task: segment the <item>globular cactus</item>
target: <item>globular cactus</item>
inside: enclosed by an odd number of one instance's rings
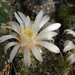
[[[71,7],[64,5],[63,4],[60,8],[59,18],[60,17],[62,19],[64,19],[69,16],[72,12],[70,11],[72,11],[71,8]]]
[[[37,13],[41,10],[45,11],[44,12],[44,14],[46,14],[50,16],[52,16],[53,12],[54,14],[55,8],[55,2],[54,4],[53,0],[25,0],[21,3],[23,3],[23,7],[24,11],[25,14],[30,16],[33,21]]]
[[[44,4],[48,2],[48,0],[37,0],[37,3],[40,4]]]
[[[10,3],[10,0],[5,0],[7,1],[3,0],[0,0],[0,25],[2,23],[6,23],[10,18],[12,12],[10,11],[12,11]]]

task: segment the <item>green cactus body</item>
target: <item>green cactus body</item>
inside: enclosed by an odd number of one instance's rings
[[[11,8],[9,1],[4,1],[0,0],[0,24],[3,23],[5,23],[9,20],[11,12],[12,11]]]
[[[45,4],[48,0],[38,0],[36,1],[40,4]]]
[[[67,16],[71,14],[71,8],[65,5],[63,5],[62,7],[61,5],[59,17],[62,19],[67,18],[65,17],[69,17]]]

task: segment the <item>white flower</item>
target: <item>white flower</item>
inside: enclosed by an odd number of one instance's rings
[[[4,48],[5,51],[12,46],[14,46],[14,47],[11,52],[10,55],[10,61],[12,62],[13,59],[18,51],[18,50],[23,53],[24,57],[25,66],[28,67],[30,66],[30,54],[32,53],[35,57],[36,59],[42,62],[43,60],[41,54],[39,50],[40,50],[39,45],[40,45],[55,53],[59,53],[60,52],[59,48],[55,45],[44,40],[49,40],[47,39],[51,40],[54,38],[51,38],[57,35],[56,31],[55,33],[54,30],[56,30],[62,25],[59,23],[55,23],[51,25],[50,25],[44,29],[40,32],[39,31],[50,18],[48,15],[45,15],[43,18],[43,11],[41,10],[37,15],[35,19],[34,23],[31,22],[29,16],[26,17],[23,13],[19,12],[18,11],[18,15],[15,11],[14,13],[16,18],[18,22],[19,23],[17,23],[13,21],[12,21],[8,23],[12,25],[12,27],[6,26],[5,27],[5,28],[9,28],[15,31],[15,33],[13,34],[10,33],[9,35],[5,35],[1,37],[0,38],[0,42],[2,42],[6,40],[11,39],[13,38],[17,40],[18,41],[8,43]]]
[[[67,29],[64,31],[68,33],[66,34],[70,34],[74,36],[75,38],[75,32],[74,31],[70,29]]]
[[[65,44],[64,42],[65,46],[63,52],[66,52],[70,50],[75,49],[75,45],[71,42],[73,41],[68,41],[70,40],[66,41],[65,40]],[[70,65],[71,64],[75,62],[75,53],[73,53],[67,58],[67,63],[68,61]],[[67,31],[67,34],[72,34],[75,38],[75,32],[74,31],[70,29],[66,29],[65,31]]]
[[[65,46],[63,52],[66,52],[70,50],[75,48],[75,46],[72,42],[72,41],[67,40],[66,42],[65,40],[65,44],[64,42]]]

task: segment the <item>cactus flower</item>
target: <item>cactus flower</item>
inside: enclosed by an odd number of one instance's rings
[[[75,49],[75,46],[72,41],[68,40],[69,41],[65,41],[64,45],[65,43],[65,46],[63,52],[65,52]],[[74,63],[75,61],[75,53],[71,53],[71,55],[67,58],[67,62],[70,64]],[[74,36],[75,38],[75,32],[74,31],[70,29],[67,29],[64,31],[68,33],[66,34],[70,34]]]
[[[47,15],[43,16],[43,11],[41,10],[37,15],[34,22],[31,21],[29,17],[30,16],[26,16],[22,13],[18,11],[17,14],[15,11],[14,14],[15,16],[18,22],[18,23],[14,21],[7,22],[9,23],[7,24],[11,24],[12,27],[8,26],[5,26],[5,28],[9,28],[13,30],[14,32],[15,33],[11,33],[8,35],[4,35],[1,37],[0,38],[0,42],[4,42],[5,40],[12,39],[12,38],[16,39],[16,41],[10,42],[9,43],[5,45],[4,50],[7,51],[7,49],[11,47],[12,46],[14,46],[10,54],[10,61],[11,63],[17,53],[19,52],[23,53],[24,61],[26,67],[29,67],[30,65],[30,61],[31,63],[30,59],[30,55],[33,54],[36,59],[42,62],[43,60],[42,56],[39,50],[40,50],[40,46],[42,46],[55,53],[60,53],[60,51],[58,47],[52,43],[51,43],[45,40],[52,40],[55,35],[56,37],[57,33],[53,31],[56,30],[62,25],[59,23],[55,23],[51,25],[50,25],[44,29],[40,31],[40,30],[46,23],[47,22],[49,21],[50,17]]]

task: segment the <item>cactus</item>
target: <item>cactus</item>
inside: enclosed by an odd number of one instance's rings
[[[0,14],[0,25],[2,23],[6,23],[10,18],[11,13],[12,9],[11,11],[10,1],[0,0],[0,11],[1,9]]]
[[[61,19],[65,19],[67,17],[71,14],[71,8],[69,7],[70,6],[62,5],[60,9],[60,13],[59,16]]]
[[[44,14],[46,14],[50,16],[52,16],[55,10],[55,4],[54,6],[55,2],[54,4],[53,0],[27,0],[23,2],[23,7],[25,11],[26,12],[24,12],[27,16],[28,14],[33,21],[37,13],[41,10],[45,11],[44,12]],[[31,12],[31,13],[30,14],[30,12]]]
[[[75,7],[75,0],[64,0],[68,6],[73,7]]]
[[[69,28],[73,28],[75,25],[75,15],[73,11],[73,8],[70,7],[65,5],[62,5],[60,9],[59,18],[63,21],[64,29]]]
[[[56,55],[53,53],[51,53],[44,48],[43,49],[44,53],[43,51],[43,56],[44,62],[42,63],[43,62],[38,62],[37,59],[36,61],[34,57],[32,57],[32,62],[31,60],[32,64],[30,68],[25,68],[23,64],[21,66],[22,70],[19,71],[21,72],[17,72],[17,75],[25,75],[23,74],[30,75],[68,75],[69,71],[68,67],[67,69],[68,64],[64,61],[60,55]]]
[[[49,1],[47,0],[37,0],[37,3],[40,4],[44,4]]]

